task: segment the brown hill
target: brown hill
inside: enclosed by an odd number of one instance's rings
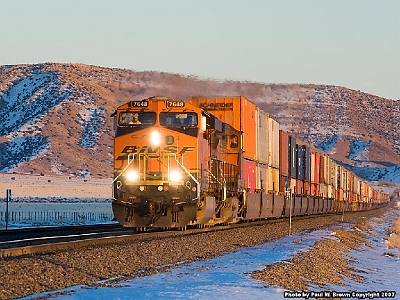
[[[243,95],[279,120],[282,128],[302,140],[327,151],[336,159],[350,165],[377,167],[389,167],[400,164],[400,131],[400,101],[395,101],[338,86],[270,84],[232,81],[218,81],[158,72],[139,72],[78,64],[48,64],[4,66],[0,67],[0,112],[4,118],[0,122],[0,171],[39,174],[59,174],[73,176],[112,177],[113,122],[110,116],[117,106],[129,100],[146,98],[155,95],[187,100],[189,96],[222,96]]]

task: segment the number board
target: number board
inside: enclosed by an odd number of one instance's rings
[[[149,106],[149,102],[146,100],[142,100],[144,101],[131,101],[131,106],[134,107],[147,107]]]
[[[175,108],[173,107],[181,108],[185,106],[185,102],[183,101],[168,101],[170,100],[166,101],[166,106],[169,108]]]

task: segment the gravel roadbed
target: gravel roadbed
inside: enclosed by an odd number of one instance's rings
[[[264,270],[251,273],[253,278],[263,281],[268,285],[273,286],[279,286],[294,291],[309,291],[308,286],[310,284],[323,288],[328,284],[343,285],[344,278],[350,278],[356,281],[362,282],[363,278],[360,271],[352,268],[349,265],[351,258],[346,253],[358,248],[362,245],[369,245],[364,232],[368,227],[368,223],[367,219],[362,219],[355,225],[353,230],[337,230],[332,234],[338,239],[325,238],[315,243],[308,251],[300,253],[288,261],[275,263],[267,266]]]
[[[169,270],[184,263],[212,258],[242,247],[250,247],[281,238],[288,235],[289,227],[289,219],[286,223],[281,222],[270,224],[231,229],[220,232],[211,232],[194,235],[180,236],[154,240],[148,240],[135,243],[116,243],[94,247],[82,248],[76,250],[52,253],[45,253],[22,257],[0,259],[0,299],[10,299],[22,297],[47,291],[55,291],[77,285],[115,285],[124,280],[145,276]],[[341,223],[342,215],[334,215],[315,218],[297,219],[292,222],[292,234],[305,230],[317,230]],[[345,213],[344,222],[356,222],[372,216],[381,216],[385,208],[376,210],[356,213]],[[292,286],[301,289],[304,283]],[[314,262],[320,264],[325,263],[321,260]],[[345,269],[345,261],[341,267]],[[319,282],[319,277],[314,279]],[[98,283],[103,280],[107,282]]]

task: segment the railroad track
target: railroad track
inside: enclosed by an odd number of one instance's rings
[[[6,249],[12,249],[33,246],[40,246],[48,244],[64,243],[78,241],[111,237],[115,236],[119,236],[132,233],[132,230],[125,229],[121,228],[122,229],[116,230],[84,233],[63,235],[58,234],[38,237],[31,237],[19,239],[18,238],[14,238],[10,240],[0,242],[0,251]]]
[[[115,223],[113,224],[106,224],[84,225],[59,226],[45,227],[37,227],[17,229],[0,230],[0,242],[12,241],[13,240],[31,238],[48,237],[58,235],[78,234],[85,233],[92,233],[106,231],[116,231],[124,229],[121,225]]]
[[[171,230],[165,231],[161,231],[157,229],[150,229],[145,232],[136,232],[131,229],[133,228],[125,228],[119,225],[119,229],[108,231],[103,231],[87,233],[60,235],[56,235],[52,234],[49,236],[31,237],[22,239],[15,239],[15,238],[0,242],[0,258],[37,254],[38,253],[51,252],[72,249],[76,249],[82,247],[88,247],[118,242],[131,242],[148,239],[163,238],[173,236],[194,234],[231,228],[231,226],[222,226],[199,229],[191,229],[183,231]]]
[[[280,218],[278,219],[271,219],[227,225],[221,225],[197,229],[190,229],[182,231],[176,230],[159,230],[151,228],[145,232],[136,232],[129,228],[125,228],[118,224],[101,224],[95,225],[43,228],[0,231],[0,258],[13,257],[47,252],[51,252],[77,249],[81,247],[91,247],[103,244],[126,242],[136,242],[141,240],[163,238],[174,236],[199,234],[206,232],[216,231],[248,226],[256,226],[280,222],[282,223],[289,222],[289,218]],[[293,222],[297,219],[315,218],[332,215],[339,215],[342,213],[334,213],[330,214],[326,214],[302,216],[293,217]],[[346,212],[346,214],[352,214],[358,212]]]

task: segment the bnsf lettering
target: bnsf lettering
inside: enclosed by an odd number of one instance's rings
[[[159,146],[155,147],[145,145],[141,148],[139,148],[136,146],[127,146],[120,152],[123,153],[129,154],[134,153],[157,153],[160,149],[160,147]]]
[[[206,110],[222,110],[220,111],[227,110],[233,110],[233,103],[208,103],[204,102],[206,103],[201,103],[200,102],[199,107]]]
[[[146,153],[151,155],[148,157],[158,157],[150,154],[155,154],[160,151],[160,146],[155,147],[146,145],[142,147],[134,146],[127,146],[121,151],[121,155],[117,157],[116,161],[117,160],[127,160],[129,154],[137,153],[142,154]],[[162,149],[161,150],[162,152],[173,153],[178,153],[178,149],[177,146],[167,146]],[[184,146],[179,152],[179,154],[182,155],[187,152],[193,152],[196,147],[192,146]]]
[[[183,147],[179,153],[180,154],[182,155],[186,152],[192,152],[195,147]]]
[[[123,153],[136,153],[137,151],[137,146],[127,146],[120,152]]]

